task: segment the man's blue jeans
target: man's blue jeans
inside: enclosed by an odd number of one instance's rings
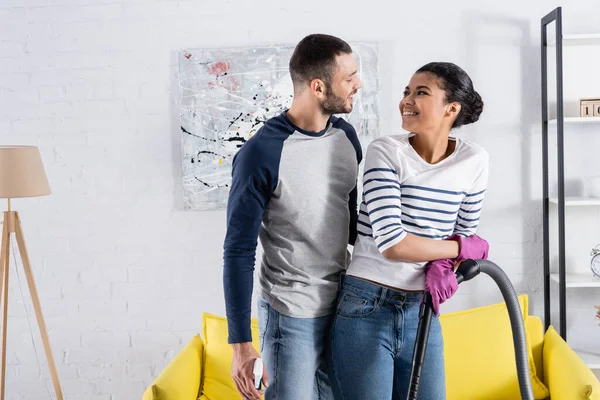
[[[269,385],[265,392],[265,400],[333,400],[327,369],[326,348],[329,341],[329,337],[333,315],[316,318],[295,318],[283,315],[275,310],[264,299],[259,298],[258,303],[259,307],[258,318],[259,322],[261,355],[266,366],[269,379]]]

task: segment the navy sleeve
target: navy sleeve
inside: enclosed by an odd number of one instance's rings
[[[357,235],[358,211],[358,203],[357,205],[358,191],[356,184],[354,188],[350,193],[348,206],[350,214],[349,239],[349,244],[354,245]],[[357,167],[362,161],[362,150],[361,145],[355,130],[352,125],[340,117],[333,125],[343,130],[355,149],[357,161]]]
[[[358,191],[356,185],[352,191],[351,190],[349,201],[350,220],[349,235],[349,241],[348,241],[350,245],[354,245],[357,237],[358,210],[357,203],[357,195]]]
[[[232,166],[232,179],[227,208],[227,231],[224,243],[224,264],[223,279],[229,335],[229,343],[252,342],[250,325],[254,267],[258,235],[264,213],[270,198],[277,185],[278,178],[277,173],[281,151],[281,147],[277,143],[262,139],[260,133],[243,145],[234,158]]]

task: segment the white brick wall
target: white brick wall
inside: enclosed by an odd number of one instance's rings
[[[539,120],[539,20],[550,8],[545,1],[461,2],[461,9],[447,2],[394,3],[381,1],[308,1],[288,3],[272,1],[110,0],[0,0],[0,144],[39,144],[53,190],[52,196],[13,202],[20,212],[63,389],[67,399],[106,400],[139,399],[144,389],[174,355],[200,329],[202,311],[224,314],[221,280],[221,250],[225,229],[223,212],[182,212],[178,118],[177,51],[185,48],[296,41],[308,33],[318,31],[336,34],[350,40],[382,40],[382,128],[385,133],[398,132],[397,102],[412,72],[426,61],[454,60],[471,74],[487,105],[481,121],[464,133],[487,147],[493,157],[489,196],[481,233],[492,243],[492,257],[507,269],[519,291],[533,294],[532,307],[541,315],[541,238]],[[26,298],[22,302],[13,268],[11,278],[7,384],[8,399],[46,399],[52,387],[22,272],[21,286]],[[565,29],[571,32],[593,29],[600,8],[595,0],[587,0],[565,9]],[[500,296],[489,283],[466,286],[446,307],[446,311],[498,301]],[[29,311],[40,367],[37,363],[25,311]],[[590,165],[582,165],[588,176],[600,176]]]

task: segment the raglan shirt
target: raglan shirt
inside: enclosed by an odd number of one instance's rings
[[[276,310],[285,315],[300,318],[315,318],[333,313],[341,275],[347,268],[350,260],[348,244],[354,244],[357,224],[357,185],[358,166],[362,159],[360,143],[352,126],[342,118],[330,117],[325,130],[317,133],[305,131],[294,125],[284,112],[270,120],[251,138],[245,143],[233,158],[232,181],[227,208],[227,230],[224,246],[224,269],[223,278],[230,343],[252,342],[250,326],[254,267],[258,236],[263,250],[259,271],[260,295]]]
[[[425,285],[424,262],[400,262],[387,259],[381,254],[404,239],[408,233],[428,238],[442,240],[454,234],[469,236],[476,233],[478,226],[488,179],[489,155],[481,146],[466,140],[450,138],[456,140],[454,152],[440,163],[430,164],[423,160],[409,143],[409,139],[413,134],[380,137],[369,144],[365,160],[363,179],[363,194],[359,212],[357,240],[347,274],[407,290],[424,290]]]

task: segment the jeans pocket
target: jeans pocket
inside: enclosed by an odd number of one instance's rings
[[[337,313],[344,317],[354,318],[368,315],[375,311],[376,307],[375,299],[369,298],[352,293],[346,292],[342,292],[340,301],[338,305]]]
[[[269,316],[269,304],[265,301],[259,301],[258,312],[259,336],[259,340],[260,352],[262,353],[264,349],[264,340],[268,326]]]

